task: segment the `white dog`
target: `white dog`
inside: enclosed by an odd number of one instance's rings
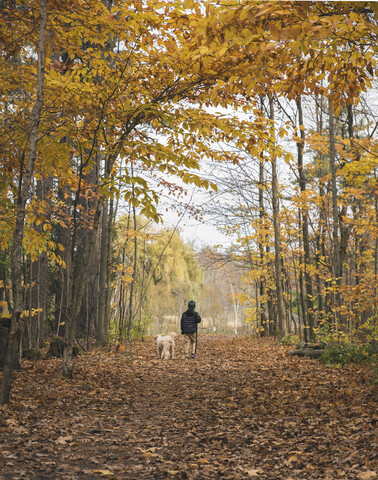
[[[164,360],[167,359],[174,359],[175,340],[174,340],[177,335],[175,332],[170,332],[170,335],[156,335],[155,337],[157,349],[157,352],[160,358]]]

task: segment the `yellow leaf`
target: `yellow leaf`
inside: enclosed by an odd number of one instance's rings
[[[271,23],[269,27],[271,35],[273,39],[273,40],[278,41],[280,38],[280,30],[275,23]]]
[[[228,50],[228,46],[227,45],[223,45],[218,52],[218,57],[222,57],[227,51]]]
[[[291,48],[292,48],[293,53],[298,54],[300,52],[300,48],[301,44],[300,41],[294,41]]]
[[[74,60],[75,56],[75,54],[72,49],[68,48],[67,51],[68,57],[69,55],[70,60]]]
[[[248,5],[247,7],[243,7],[242,11],[241,11],[239,19],[240,21],[244,20],[249,17],[250,8]]]
[[[194,1],[192,0],[184,0],[183,7],[186,9],[192,9],[194,6]]]
[[[208,460],[204,458],[200,458],[199,461],[199,463],[208,464],[209,462]]]

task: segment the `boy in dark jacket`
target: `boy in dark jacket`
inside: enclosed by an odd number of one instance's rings
[[[196,338],[197,329],[197,325],[201,322],[201,318],[199,314],[195,311],[196,303],[192,300],[188,302],[188,310],[183,313],[181,319],[181,332],[184,337],[184,347],[185,359],[189,359],[189,354],[193,358],[195,358]]]

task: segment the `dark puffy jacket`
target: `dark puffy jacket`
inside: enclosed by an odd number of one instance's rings
[[[181,319],[181,331],[183,334],[188,333],[195,333],[197,330],[197,324],[201,322],[201,318],[199,314],[192,309],[189,309],[183,313]]]

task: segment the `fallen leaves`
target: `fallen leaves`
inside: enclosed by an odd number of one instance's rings
[[[56,444],[65,445],[68,443],[72,443],[73,438],[70,434],[70,436],[61,437],[63,436],[58,437],[55,441]]]
[[[23,476],[32,479],[93,480],[107,478],[122,479],[223,479],[227,480],[268,479],[299,480],[306,479],[375,480],[377,463],[375,433],[377,414],[375,397],[369,369],[353,368],[334,370],[312,360],[286,357],[285,352],[271,341],[246,338],[201,336],[198,360],[186,362],[179,358],[165,362],[157,360],[153,340],[133,345],[133,362],[128,361],[122,352],[108,352],[97,350],[75,359],[75,378],[68,381],[62,378],[59,360],[24,361],[27,368],[15,374],[11,405],[0,409],[0,435],[4,440],[0,447],[0,478],[16,478],[16,472],[23,471]],[[177,355],[183,346],[178,342]]]
[[[260,474],[264,473],[263,470],[259,469],[245,469],[244,471],[247,475],[251,477],[255,477],[260,476]]]
[[[96,473],[101,475],[102,476],[113,476],[114,474],[114,472],[112,472],[109,470],[94,470],[90,473],[95,474],[96,474]]]
[[[359,475],[359,479],[364,480],[370,480],[376,478],[377,478],[377,472],[375,471],[364,471],[366,472],[361,472]]]

